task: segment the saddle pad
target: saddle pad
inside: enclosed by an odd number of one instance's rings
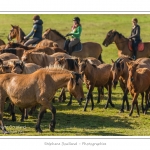
[[[138,45],[138,51],[143,51],[144,49],[144,43],[140,42]],[[128,47],[130,51],[134,50],[132,48],[132,42],[130,40],[128,43]]]
[[[73,52],[75,51],[78,52],[76,51],[81,51],[82,49],[82,45],[80,41],[79,43],[78,43],[74,46],[73,47]]]

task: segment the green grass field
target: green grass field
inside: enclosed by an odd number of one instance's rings
[[[29,119],[24,122],[20,122],[21,115],[16,107],[17,122],[12,122],[9,113],[4,112],[4,122],[7,129],[10,133],[9,136],[47,136],[150,136],[149,128],[150,120],[150,115],[149,110],[147,115],[143,115],[140,108],[140,117],[136,117],[137,113],[135,108],[132,117],[127,116],[129,112],[119,113],[121,105],[122,99],[122,92],[118,84],[116,91],[113,88],[112,95],[112,100],[115,105],[115,109],[110,107],[108,109],[104,109],[104,105],[106,104],[107,96],[107,92],[105,89],[105,96],[101,103],[97,105],[97,88],[94,89],[94,97],[95,107],[93,111],[91,111],[91,105],[89,102],[88,107],[86,112],[83,111],[83,108],[85,101],[83,101],[82,106],[78,106],[77,102],[74,98],[72,106],[66,106],[69,99],[69,95],[67,92],[67,98],[66,102],[62,103],[55,102],[54,105],[57,109],[56,118],[56,127],[55,132],[51,133],[48,127],[51,119],[51,114],[49,110],[45,114],[41,124],[42,134],[36,133],[34,128],[37,118],[38,111],[34,112],[33,116],[30,116]],[[134,14],[130,15],[126,14],[97,14],[93,15],[87,14],[66,14],[60,15],[44,14],[40,15],[44,22],[43,26],[45,31],[48,27],[49,28],[55,29],[64,35],[70,32],[72,24],[72,19],[76,16],[80,17],[83,29],[81,39],[82,42],[92,41],[100,43],[101,45],[108,31],[112,29],[116,30],[121,33],[126,37],[130,36],[131,26],[132,26],[131,21],[132,17],[137,17],[139,21],[139,25],[141,26],[141,33],[142,41],[150,41],[150,15],[145,14],[140,15]],[[7,36],[12,25],[19,25],[27,35],[29,33],[32,27],[32,18],[33,14],[12,14],[6,15],[0,14],[0,38],[7,43]],[[115,44],[111,44],[108,48],[102,46],[103,50],[102,55],[103,60],[107,63],[111,63],[111,59],[116,60],[118,56],[117,55],[117,49]],[[84,91],[86,97],[87,90],[84,85]],[[139,107],[141,102],[141,98],[139,95]],[[57,91],[56,96],[56,101],[59,94]],[[131,104],[131,97],[129,94],[129,101]],[[2,132],[0,132],[0,135],[3,136]]]

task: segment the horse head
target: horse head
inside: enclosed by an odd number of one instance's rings
[[[46,29],[42,36],[43,39],[49,39],[49,34],[51,30],[50,28],[48,29]]]
[[[25,40],[24,39],[25,34],[22,29],[18,26],[14,25],[11,25],[12,29],[11,29],[9,34],[7,38],[8,38],[8,41],[10,41],[15,38],[16,38],[18,43],[20,43]]]
[[[24,63],[21,61],[18,62],[14,61],[13,62],[9,62],[9,66],[11,66],[11,72],[13,73],[22,74],[24,69]]]
[[[11,70],[8,64],[3,62],[2,58],[1,60],[0,58],[0,74],[9,73],[11,72]]]
[[[124,60],[122,58],[118,58],[115,62],[112,60],[112,64],[113,64],[111,69],[113,76],[113,80],[112,80],[114,88],[116,88],[116,86],[118,83],[119,78],[122,74],[124,69]]]
[[[110,30],[107,34],[105,39],[104,40],[102,44],[106,47],[112,43],[113,41],[114,43],[114,38],[116,34],[117,33],[119,33],[115,30]]]
[[[75,72],[71,72],[71,77],[67,85],[67,88],[70,93],[77,99],[80,105],[81,105],[82,100],[84,99],[83,84],[81,77],[81,74],[79,74]]]
[[[126,62],[128,69],[129,75],[128,79],[132,82],[134,81],[134,75],[135,77],[137,66],[140,64],[133,62],[135,61],[130,61],[132,62]]]

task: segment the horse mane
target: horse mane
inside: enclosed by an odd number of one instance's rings
[[[115,31],[115,34],[118,34],[119,38],[124,37],[122,38],[128,39],[126,37],[117,31]]]
[[[20,44],[24,39],[25,34],[21,28],[19,27],[18,28],[19,36],[20,42],[19,40]]]
[[[54,29],[51,29],[51,31],[52,31],[57,34],[57,35],[61,37],[65,40],[66,40],[65,35],[64,37],[61,33]]]
[[[78,68],[79,67],[76,61],[77,60],[71,59],[66,59],[66,60],[68,64],[68,69],[71,70],[75,70],[75,66]]]

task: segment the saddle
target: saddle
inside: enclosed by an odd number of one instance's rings
[[[82,44],[83,43],[79,42],[77,44],[72,47],[72,52],[77,51],[77,52],[82,50]],[[70,39],[67,39],[64,44],[64,51],[65,49],[68,53],[69,51],[69,47]]]
[[[138,45],[138,51],[143,51],[144,49],[144,43],[142,42],[141,41]],[[132,45],[132,41],[129,41],[128,43],[128,47],[130,51],[133,51]]]
[[[37,44],[42,41],[42,40],[43,39],[39,40],[31,44],[33,47],[36,47]]]

